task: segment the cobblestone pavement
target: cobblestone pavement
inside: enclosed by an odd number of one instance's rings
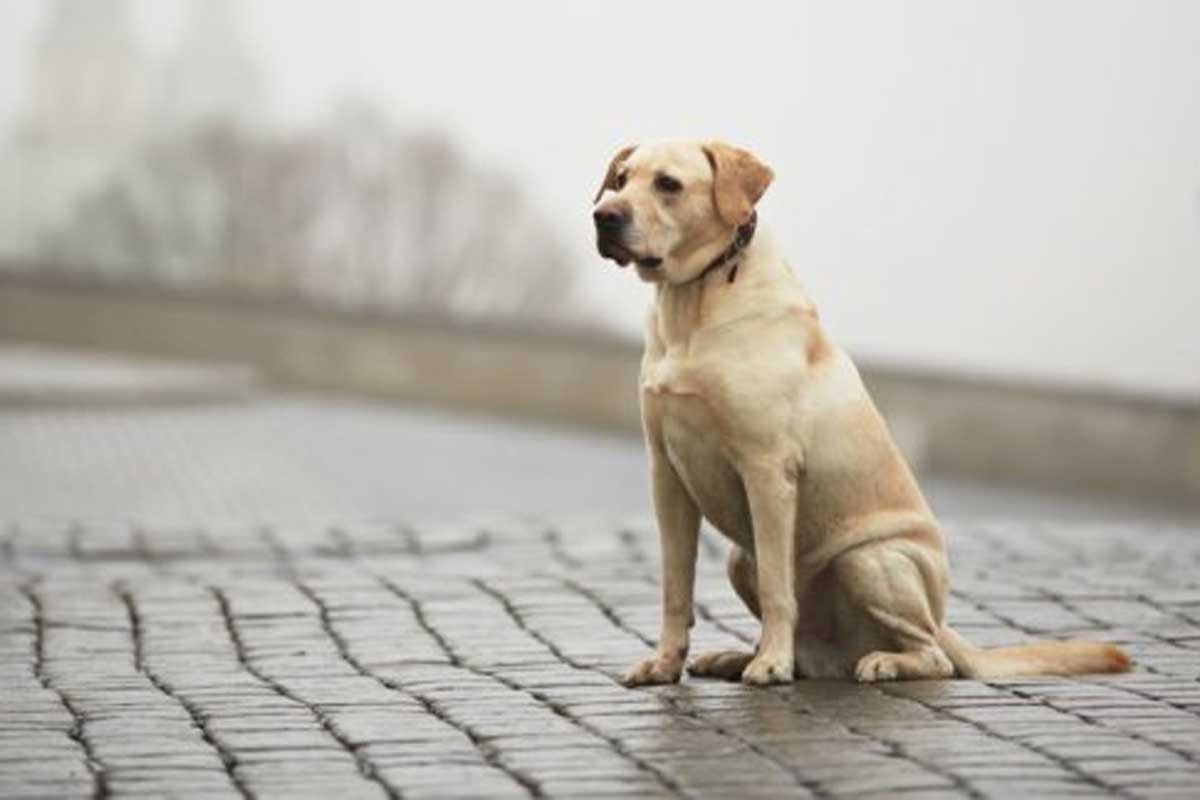
[[[1200,531],[1163,527],[949,525],[955,576],[950,621],[981,645],[1074,634],[1118,641],[1132,649],[1138,670],[1127,676],[1062,680],[949,681],[875,685],[809,681],[765,690],[695,679],[667,688],[624,690],[614,679],[647,650],[657,630],[657,538],[645,521],[596,519],[561,522],[501,518],[415,528],[399,524],[166,527],[52,522],[0,524],[0,796],[482,797],[637,796],[674,797],[1048,797],[1053,796],[1196,797],[1200,780]],[[723,581],[723,543],[706,533],[701,555],[695,650],[749,644],[756,628]]]

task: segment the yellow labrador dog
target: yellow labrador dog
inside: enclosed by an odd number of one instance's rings
[[[1087,642],[1051,642],[984,650],[969,645],[944,622],[949,569],[938,525],[850,359],[826,337],[814,306],[765,232],[756,228],[756,204],[774,178],[771,169],[745,150],[717,142],[668,142],[626,147],[614,155],[595,201],[594,215],[599,253],[623,266],[633,263],[640,278],[657,288],[647,320],[640,380],[641,405],[663,561],[663,619],[657,651],[625,674],[627,686],[677,682],[689,648],[698,529],[703,516],[734,543],[727,568],[734,589],[762,625],[756,652],[729,651],[703,654],[688,664],[688,673],[760,684],[787,682],[796,677],[855,677],[858,681],[1115,672],[1129,669],[1129,657],[1117,646]]]

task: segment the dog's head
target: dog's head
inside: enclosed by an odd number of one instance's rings
[[[729,246],[739,226],[747,222],[773,178],[772,170],[748,151],[716,141],[691,143],[667,142],[624,147],[614,155],[595,200],[594,216],[599,254],[623,266],[633,262],[643,281],[681,283],[695,278]]]

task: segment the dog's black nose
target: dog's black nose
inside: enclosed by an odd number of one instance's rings
[[[600,232],[610,233],[618,231],[627,222],[628,218],[624,212],[615,208],[602,206],[594,211],[593,217],[597,230]]]

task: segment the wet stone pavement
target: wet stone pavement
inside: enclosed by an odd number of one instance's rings
[[[608,519],[563,521],[500,518],[453,526],[229,524],[196,527],[66,522],[0,523],[0,797],[184,796],[189,797],[909,797],[1198,796],[1200,779],[1200,531],[1174,528],[1088,525],[947,525],[954,572],[950,621],[978,644],[1002,644],[1038,637],[1088,636],[1125,643],[1138,663],[1132,675],[1072,680],[950,681],[874,685],[808,681],[766,690],[692,679],[672,687],[626,691],[615,682],[622,669],[647,652],[658,630],[657,540],[648,522]],[[693,652],[750,644],[757,629],[724,582],[722,541],[707,532],[702,548]]]

